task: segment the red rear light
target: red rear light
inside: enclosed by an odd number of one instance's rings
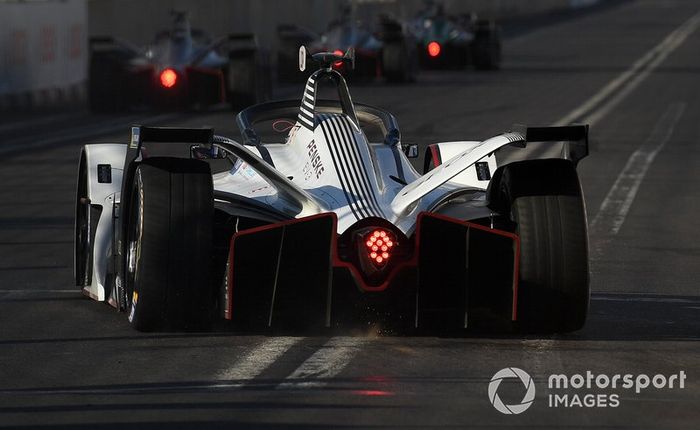
[[[333,63],[333,67],[336,68],[338,68],[342,66],[342,61],[337,61]],[[335,50],[333,53],[338,56],[343,56],[344,54],[345,53],[341,50]]]
[[[383,266],[388,262],[391,256],[391,251],[394,246],[395,238],[392,232],[379,228],[370,232],[365,238],[365,243],[370,260],[377,266]]]
[[[178,78],[177,74],[174,70],[170,68],[166,68],[161,72],[160,77],[160,82],[163,87],[168,88],[172,88],[176,83]]]
[[[429,56],[433,57],[437,57],[440,53],[441,51],[441,47],[439,43],[435,41],[433,41],[428,44],[427,48]]]

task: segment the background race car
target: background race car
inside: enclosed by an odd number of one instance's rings
[[[308,46],[310,52],[334,52],[342,56],[351,46],[355,52],[355,69],[342,71],[350,79],[361,79],[384,78],[390,82],[409,82],[415,80],[418,66],[414,35],[399,21],[387,15],[380,15],[375,22],[366,22],[356,19],[353,8],[345,8],[340,19],[332,22],[324,33],[318,34],[305,28],[293,25],[282,25],[278,27],[279,48],[278,53],[278,78],[282,81],[304,81],[305,75],[293,67],[297,61],[295,53],[300,45]],[[338,69],[343,67],[342,62],[332,66]]]
[[[227,102],[236,108],[262,101],[270,96],[271,90],[270,70],[266,53],[257,47],[254,34],[233,34],[215,40],[203,30],[191,29],[186,12],[172,12],[173,24],[171,29],[158,32],[151,45],[140,49],[127,42],[108,37],[91,37],[90,42],[89,81],[89,106],[94,111],[113,111],[126,109],[133,106],[148,106],[166,109],[180,109],[192,107],[202,107]]]
[[[476,14],[448,15],[441,4],[429,3],[410,23],[410,27],[418,43],[419,60],[422,68],[460,68],[470,65],[480,70],[494,70],[500,68],[501,60],[501,35],[500,28],[494,20],[479,19]]]

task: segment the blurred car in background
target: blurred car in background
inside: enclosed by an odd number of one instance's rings
[[[456,15],[446,13],[442,4],[428,2],[425,7],[410,23],[409,27],[418,43],[418,50],[421,68],[461,68],[470,65],[479,70],[495,70],[500,68],[501,60],[501,35],[500,28],[494,20],[479,19],[475,13]]]
[[[355,51],[355,70],[343,70],[350,79],[361,79],[384,78],[390,82],[410,82],[414,80],[418,69],[418,62],[415,39],[405,24],[394,18],[384,15],[380,16],[376,23],[368,23],[355,19],[350,8],[345,8],[340,18],[330,23],[326,31],[320,34],[299,26],[291,24],[280,25],[277,30],[279,43],[277,63],[278,79],[287,82],[304,81],[305,75],[292,67],[297,61],[295,54],[301,45],[307,46],[312,53],[323,52],[333,52],[340,55],[352,47]],[[332,66],[339,70],[344,68],[341,62]]]
[[[424,7],[411,19],[405,21],[388,15],[380,15],[374,24],[357,19],[352,4],[344,8],[339,19],[331,22],[326,31],[320,34],[306,28],[291,24],[278,25],[278,41],[277,74],[280,81],[291,82],[303,80],[303,75],[291,67],[298,59],[293,55],[301,45],[307,46],[311,52],[334,52],[341,54],[351,47],[355,49],[356,60],[355,69],[348,74],[349,79],[366,78],[384,78],[390,82],[413,82],[419,69],[457,69],[472,66],[478,70],[498,70],[501,63],[501,33],[499,25],[493,20],[481,19],[474,13],[452,15],[446,12],[444,6],[438,2],[427,1]]]
[[[89,102],[91,110],[99,112],[123,110],[133,106],[147,106],[166,109],[200,108],[226,102],[237,108],[264,101],[271,94],[271,84],[269,62],[266,53],[258,48],[253,34],[233,34],[215,39],[202,30],[192,29],[186,12],[172,11],[173,24],[171,29],[158,32],[151,45],[141,48],[112,37],[91,37],[90,42],[89,79]]]

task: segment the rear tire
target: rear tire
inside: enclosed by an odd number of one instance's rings
[[[416,70],[417,66],[415,58],[404,39],[393,41],[385,42],[382,52],[382,72],[388,82],[397,83],[403,83],[415,81]]]
[[[473,60],[474,67],[478,70],[496,70],[500,69],[501,63],[501,37],[500,28],[493,22],[485,21],[487,22],[480,22],[476,32],[472,50]]]
[[[211,281],[213,212],[213,190],[211,172],[207,163],[197,160],[160,157],[145,161],[136,168],[127,215],[125,251],[126,259],[125,264],[127,307],[130,322],[138,331],[149,331],[169,329],[196,329],[205,327],[210,321],[214,297]]]
[[[268,64],[262,56],[261,52],[254,50],[247,51],[232,51],[230,55],[227,77],[227,97],[233,109],[238,110],[256,104],[263,102],[271,97],[272,88]]]
[[[123,68],[125,57],[120,51],[105,51],[101,52],[93,52],[90,57],[88,83],[88,99],[89,107],[91,111],[100,113],[105,112],[116,112],[125,110],[128,105],[126,97],[128,93],[128,89],[126,85],[127,76]]]
[[[520,239],[520,277],[518,297],[518,319],[525,328],[553,332],[570,332],[582,328],[586,319],[590,297],[589,282],[588,241],[585,205],[577,173],[573,164],[567,160],[550,159],[546,160],[530,160],[508,164],[497,171],[492,181],[497,186],[489,189],[490,207],[504,215],[509,214],[516,227],[516,233]]]

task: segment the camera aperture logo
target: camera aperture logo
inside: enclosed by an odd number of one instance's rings
[[[616,374],[612,375],[596,374],[589,370],[585,372],[571,375],[561,374],[552,374],[548,376],[547,381],[548,394],[547,407],[552,408],[616,408],[620,406],[620,390],[633,390],[636,395],[647,389],[684,389],[687,375],[682,370],[675,374],[668,375],[660,374],[651,375],[645,374]],[[535,383],[530,375],[523,370],[515,367],[510,367],[499,370],[491,379],[488,388],[489,399],[494,408],[505,415],[519,414],[525,411],[533,404],[536,390]],[[505,404],[497,393],[503,379],[520,379],[524,388],[524,394],[520,403],[512,404]]]
[[[491,403],[495,409],[504,414],[520,414],[529,408],[533,403],[535,395],[535,385],[530,375],[521,369],[513,367],[509,367],[500,370],[492,377],[488,387],[488,393]],[[502,381],[508,378],[519,378],[525,389],[525,393],[520,403],[507,405],[503,403],[497,392]]]

